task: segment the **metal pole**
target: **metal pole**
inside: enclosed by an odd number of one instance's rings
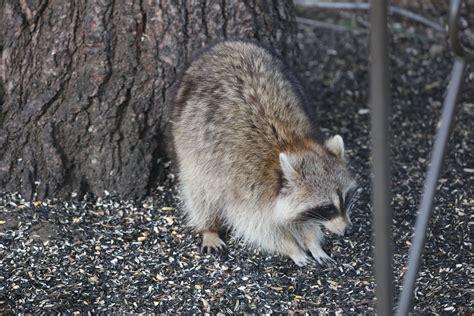
[[[457,100],[463,81],[464,72],[466,67],[466,62],[465,58],[474,57],[463,49],[462,45],[459,40],[459,29],[458,27],[459,17],[462,0],[451,0],[449,16],[448,22],[449,26],[449,38],[452,49],[456,57],[451,74],[450,82],[447,94],[445,98],[439,127],[436,136],[432,154],[431,162],[426,181],[425,188],[415,227],[415,233],[410,251],[409,257],[408,268],[404,279],[403,290],[401,294],[397,315],[407,315],[411,308],[412,302],[412,298],[417,276],[421,263],[424,245],[426,238],[427,226],[432,215],[434,198],[436,192],[436,188],[445,152],[451,131],[451,126],[454,120],[455,116]]]
[[[451,126],[454,120],[457,100],[462,83],[466,63],[464,59],[456,58],[451,74],[451,81],[444,102],[439,128],[437,132],[431,159],[431,165],[429,169],[418,217],[416,221],[415,232],[410,251],[409,258],[408,269],[405,276],[397,315],[407,315],[411,307],[413,291],[415,286],[416,280],[420,265],[426,237],[427,227],[432,214],[434,197],[441,168],[451,129]]]
[[[372,151],[374,176],[373,183],[373,199],[375,234],[375,265],[376,287],[375,292],[377,300],[376,309],[378,315],[393,315],[393,289],[392,254],[391,229],[392,221],[390,179],[390,147],[389,126],[390,102],[389,87],[390,77],[388,63],[388,53],[387,0],[372,0],[370,11],[370,60],[370,98],[372,134],[373,147]]]

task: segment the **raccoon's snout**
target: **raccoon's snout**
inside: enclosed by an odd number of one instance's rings
[[[330,231],[331,232],[338,235],[343,236],[351,230],[348,229],[352,226],[351,225],[346,219],[340,216],[336,217],[331,220],[323,222],[324,227]]]

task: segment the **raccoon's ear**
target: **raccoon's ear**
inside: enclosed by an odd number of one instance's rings
[[[283,152],[279,154],[280,165],[283,173],[283,174],[288,177],[290,175],[295,173],[295,170],[291,164],[290,159],[291,161],[289,154]]]
[[[339,135],[335,135],[327,140],[325,144],[329,151],[334,154],[337,158],[342,159],[344,156],[344,143],[342,137]]]

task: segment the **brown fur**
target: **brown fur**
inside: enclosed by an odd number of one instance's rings
[[[227,41],[211,47],[194,60],[182,76],[175,99],[176,115],[173,134],[180,169],[179,173],[182,195],[189,222],[198,231],[205,231],[210,244],[221,244],[212,233],[216,230],[216,223],[227,224],[237,236],[266,249],[289,255],[299,264],[306,259],[300,248],[305,246],[301,239],[312,232],[308,228],[317,224],[305,225],[299,228],[292,223],[299,213],[323,203],[331,203],[336,191],[344,192],[352,182],[345,167],[342,139],[334,139],[329,146],[318,138],[305,110],[305,101],[300,88],[281,61],[264,48],[253,43],[238,41]],[[321,255],[318,244],[319,237],[306,238],[312,241],[313,252]],[[296,203],[284,209],[280,209],[289,203]]]

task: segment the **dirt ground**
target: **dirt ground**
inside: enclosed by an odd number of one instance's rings
[[[374,295],[372,221],[370,197],[370,151],[368,95],[368,38],[366,32],[336,31],[300,25],[301,68],[296,71],[304,83],[318,122],[327,134],[339,133],[344,137],[351,166],[362,191],[353,219],[356,230],[351,238],[329,237],[325,247],[338,264],[334,267],[314,267],[299,268],[286,258],[266,254],[229,239],[228,253],[218,256],[200,254],[198,237],[185,227],[174,188],[173,175],[147,199],[140,201],[122,201],[112,194],[103,199],[92,198],[27,202],[15,194],[0,193],[0,313],[34,313],[115,312],[222,313],[317,312],[374,313]],[[394,18],[389,26],[392,31],[390,58],[392,102],[393,218],[395,289],[398,298],[435,130],[453,59],[441,34],[421,25]],[[424,258],[415,292],[415,312],[420,313],[472,314],[473,255],[472,250],[474,147],[472,124],[474,117],[474,71],[471,65],[467,72],[457,118],[440,181],[433,218],[430,225]],[[350,29],[367,28],[367,17],[363,13],[317,17]]]

